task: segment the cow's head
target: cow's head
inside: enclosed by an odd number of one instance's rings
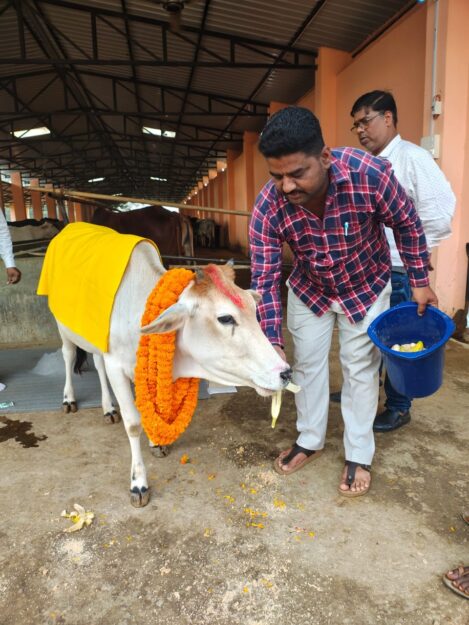
[[[177,331],[177,347],[173,370],[174,377],[199,377],[221,384],[253,387],[260,395],[266,396],[285,387],[291,379],[291,369],[276,352],[263,333],[256,317],[256,305],[260,297],[255,291],[242,289],[234,283],[234,271],[230,264],[222,266],[208,265],[183,292],[178,301],[141,330],[144,334]]]

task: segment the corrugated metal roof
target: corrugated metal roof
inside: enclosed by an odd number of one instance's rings
[[[105,176],[98,191],[155,197],[155,188],[162,199],[180,201],[215,161],[223,158],[228,147],[239,147],[244,130],[260,130],[265,122],[270,100],[294,102],[314,85],[315,54],[321,45],[351,52],[368,40],[378,29],[415,4],[416,0],[268,0],[89,0],[79,3],[72,0],[25,0],[16,3],[0,2],[0,64],[1,68],[0,115],[0,169],[18,168],[45,181],[82,190],[89,188],[89,178]],[[52,135],[27,140],[13,139],[10,130],[48,124]],[[178,132],[175,139],[142,134],[143,125]],[[180,7],[180,27],[174,26],[164,5],[169,1]],[[149,177],[163,171],[169,182],[156,186]]]

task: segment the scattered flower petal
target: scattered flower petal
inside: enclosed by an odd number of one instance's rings
[[[251,508],[245,508],[244,511],[245,513],[250,515],[251,517],[255,517],[259,516],[263,517],[267,517],[269,515],[265,512],[263,512],[257,511]]]
[[[267,588],[271,588],[273,587],[273,583],[270,581],[266,579],[261,579],[260,581],[264,587],[265,586]]]
[[[245,526],[249,527],[253,527],[261,529],[264,529],[265,527],[266,526],[262,523],[249,522],[245,524],[247,525]]]

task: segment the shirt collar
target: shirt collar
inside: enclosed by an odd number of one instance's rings
[[[347,166],[339,159],[333,155],[331,160],[330,175],[330,182],[340,183],[349,180],[349,172]]]
[[[379,157],[384,158],[389,158],[393,151],[402,140],[400,134],[397,134],[387,145],[378,155]]]

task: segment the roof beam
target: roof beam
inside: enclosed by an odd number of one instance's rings
[[[57,70],[61,79],[80,106],[92,105],[86,90],[83,85],[80,78],[72,64],[66,57],[61,45],[57,40],[54,34],[54,30],[49,23],[34,0],[21,0],[21,11],[31,33],[45,54],[50,57],[59,55],[65,63],[58,66]],[[126,165],[116,146],[112,145],[112,141],[108,135],[106,127],[97,116],[89,115],[88,122],[101,136],[109,151],[110,156],[113,161],[120,161],[122,175],[128,175]],[[66,65],[69,71],[65,70]]]
[[[248,44],[254,47],[265,47],[285,52],[294,52],[311,57],[317,57],[317,51],[309,49],[297,47],[289,44],[285,45],[280,44],[276,41],[264,39],[260,40],[252,38],[236,36],[216,31],[209,30],[205,30],[205,37],[212,37],[228,41],[228,42]],[[110,16],[116,18],[122,19],[122,14],[118,11],[101,7],[97,8],[74,2],[63,0],[41,0],[42,4],[59,6],[84,12],[93,12],[97,15],[102,16]],[[172,35],[169,22],[139,15],[129,14],[129,20],[161,27],[164,30]],[[199,28],[192,27],[185,25],[184,32],[199,35]]]
[[[99,60],[79,58],[31,58],[6,58],[0,57],[0,65],[29,65],[52,66],[58,68],[73,66],[141,66],[162,67],[193,68],[194,64],[192,61],[174,61],[139,59],[99,59]],[[272,67],[272,62],[241,62],[233,60],[231,61],[199,61],[194,65],[199,68],[218,68],[249,69],[268,69]],[[288,61],[280,60],[276,65],[277,69],[287,69],[291,70],[306,69],[316,69],[316,64],[314,61],[294,64]]]

